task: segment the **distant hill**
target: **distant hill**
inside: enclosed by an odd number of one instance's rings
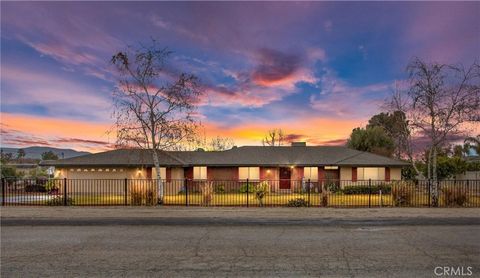
[[[2,149],[4,153],[12,153],[14,158],[16,157],[18,149],[22,149],[24,150],[26,154],[25,158],[34,159],[41,159],[41,157],[42,153],[46,152],[51,151],[56,154],[59,158],[60,159],[62,159],[62,152],[63,154],[63,158],[69,158],[83,155],[90,154],[89,152],[84,152],[76,151],[72,149],[64,149],[48,147],[42,147],[32,146],[34,147],[18,148],[0,148]]]

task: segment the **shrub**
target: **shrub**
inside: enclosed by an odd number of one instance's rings
[[[460,186],[446,186],[441,190],[443,194],[442,197],[445,205],[448,206],[461,206],[465,205],[468,201],[468,196],[467,191],[464,187]]]
[[[53,192],[57,192],[59,189],[59,187],[56,180],[51,179],[50,181],[49,179],[47,183],[46,181],[45,188],[46,192],[52,193]]]
[[[253,184],[244,184],[240,187],[239,192],[242,193],[246,193],[247,191],[247,185],[248,187],[248,192],[251,193],[255,192],[255,185]]]
[[[329,192],[335,193],[341,191],[340,186],[339,184],[333,181],[327,181],[325,185],[325,189]]]
[[[395,183],[391,188],[391,193],[393,202],[395,206],[406,206],[411,205],[414,192],[414,187],[411,185],[403,183]]]
[[[211,202],[212,201],[214,192],[212,183],[210,182],[208,182],[201,186],[202,201],[202,205],[208,206]]]
[[[141,191],[139,190],[132,190],[130,193],[130,204],[138,206],[138,205],[142,205],[142,199],[143,195]]]
[[[157,196],[156,191],[152,188],[147,188],[145,191],[145,204],[148,206],[153,206],[157,204],[158,200],[157,201]]]
[[[288,207],[306,207],[308,206],[308,202],[303,198],[295,198],[297,199],[290,200],[287,204]]]
[[[64,204],[64,200],[63,196],[56,196],[51,199],[47,200],[46,204],[50,206],[63,206]],[[74,205],[74,202],[72,198],[71,197],[67,197],[67,202],[65,203],[69,206]]]
[[[157,199],[158,201],[156,187],[152,182],[152,184],[142,185],[134,185],[130,190],[130,204],[133,205],[142,205],[144,204],[148,206],[152,206],[157,204]]]
[[[255,187],[255,196],[256,198],[259,202],[260,206],[263,206],[263,201],[264,197],[268,194],[269,190],[269,186],[268,182],[264,181],[263,181]]]
[[[25,187],[25,192],[47,192],[45,186],[37,183],[32,183],[34,184],[27,184]]]
[[[390,194],[392,189],[391,186],[382,184],[383,185],[372,185],[371,188],[367,185],[361,185],[345,186],[342,191],[343,193],[347,195],[362,194],[369,194],[370,190],[372,194],[379,194],[380,190],[382,191],[382,194]]]
[[[328,205],[328,193],[324,192],[326,193],[322,193],[321,196],[321,204],[323,207],[327,207]]]
[[[217,185],[216,184],[214,192],[218,194],[219,194],[225,193],[225,185],[221,184]]]

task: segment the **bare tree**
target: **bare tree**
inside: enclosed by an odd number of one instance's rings
[[[194,136],[197,124],[193,116],[200,93],[198,80],[194,75],[183,73],[176,76],[165,69],[165,61],[171,53],[167,49],[158,47],[154,40],[150,46],[141,46],[137,48],[128,47],[126,51],[117,52],[112,58],[111,62],[117,71],[119,78],[114,93],[114,114],[118,145],[123,146],[136,147],[151,150],[156,172],[156,177],[158,184],[159,202],[163,202],[163,186],[159,163],[159,153],[163,150],[167,150]]]
[[[279,129],[273,129],[268,131],[268,133],[262,140],[262,145],[265,146],[282,146],[285,142],[285,135],[282,129],[278,128]]]
[[[450,136],[465,133],[465,123],[473,123],[477,124],[480,120],[480,65],[475,62],[469,67],[432,63],[428,63],[416,58],[407,67],[410,82],[409,90],[403,93],[398,91],[393,102],[397,102],[396,109],[405,113],[411,134],[428,138],[428,143],[427,178],[434,181],[434,188],[432,195],[434,206],[438,201],[438,194],[436,186],[437,176],[437,153],[448,141]]]
[[[233,139],[230,138],[217,136],[217,137],[211,139],[208,145],[208,150],[211,151],[223,151],[231,149],[234,145],[234,143]]]
[[[203,136],[199,135],[198,134],[195,140],[187,144],[184,144],[182,150],[198,150],[200,149],[206,151],[222,151],[230,149],[234,146],[234,140],[230,138],[226,137],[217,136],[208,140],[204,132]]]

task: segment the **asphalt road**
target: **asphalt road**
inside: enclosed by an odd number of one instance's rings
[[[473,267],[473,277],[480,277],[480,226],[470,220],[457,221],[433,220],[423,224],[413,218],[399,223],[384,221],[382,225],[372,225],[372,220],[338,221],[330,219],[328,224],[299,222],[269,224],[267,220],[231,223],[217,219],[213,224],[199,218],[193,223],[186,219],[177,219],[162,223],[157,219],[155,223],[127,222],[117,224],[104,222],[86,224],[65,221],[54,223],[23,223],[18,219],[11,219],[6,222],[2,221],[1,240],[1,277],[8,277],[169,277],[435,277],[434,270],[437,266]]]

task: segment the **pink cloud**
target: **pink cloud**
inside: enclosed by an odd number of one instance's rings
[[[408,60],[413,56],[421,57],[423,59],[445,63],[453,63],[466,62],[471,63],[472,59],[471,53],[476,53],[476,57],[479,57],[480,42],[477,27],[476,33],[472,33],[472,24],[476,24],[475,21],[464,20],[470,18],[478,18],[479,2],[473,2],[468,3],[464,2],[460,5],[453,2],[443,2],[435,7],[433,11],[430,5],[423,3],[412,10],[412,19],[408,21],[404,34],[404,39],[408,48],[415,46],[412,50],[416,50],[415,52],[407,51],[406,54],[411,56],[404,58]]]

